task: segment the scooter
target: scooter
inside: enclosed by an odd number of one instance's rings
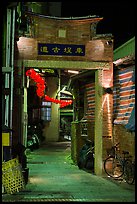
[[[78,165],[79,169],[85,169],[94,171],[94,144],[91,140],[87,139],[86,139],[85,143],[80,151],[79,156]]]
[[[34,149],[38,149],[40,144],[39,138],[38,137],[36,133],[35,134],[33,130],[32,132],[32,128],[34,127],[28,126],[28,130],[27,141],[27,148],[29,148],[32,152]]]

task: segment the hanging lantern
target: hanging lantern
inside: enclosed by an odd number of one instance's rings
[[[36,82],[37,89],[36,92],[38,96],[38,97],[42,98],[40,97],[44,97],[44,98],[46,101],[53,102],[57,104],[60,104],[60,108],[62,108],[71,104],[72,104],[72,100],[60,100],[52,98],[46,95],[44,96],[44,91],[47,85],[44,79],[36,72],[35,71],[34,69],[30,69],[26,71],[26,76],[30,76],[29,77]]]

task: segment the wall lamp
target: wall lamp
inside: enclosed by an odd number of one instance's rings
[[[112,94],[113,92],[112,88],[108,87],[109,88],[104,88],[104,93]]]
[[[111,40],[109,40],[105,43],[110,46],[113,44],[113,41]]]

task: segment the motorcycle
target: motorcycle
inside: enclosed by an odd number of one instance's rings
[[[38,136],[35,132],[36,126],[28,126],[28,130],[27,141],[27,148],[29,148],[32,152],[34,149],[38,149],[40,144],[40,142]]]
[[[86,143],[85,143],[80,151],[79,156],[78,165],[79,169],[85,169],[94,171],[94,144],[91,140],[87,139],[86,138]]]

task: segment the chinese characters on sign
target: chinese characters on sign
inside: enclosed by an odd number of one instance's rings
[[[38,55],[59,55],[74,56],[84,56],[85,54],[85,45],[80,45],[64,44],[50,44],[42,43],[38,43]]]

